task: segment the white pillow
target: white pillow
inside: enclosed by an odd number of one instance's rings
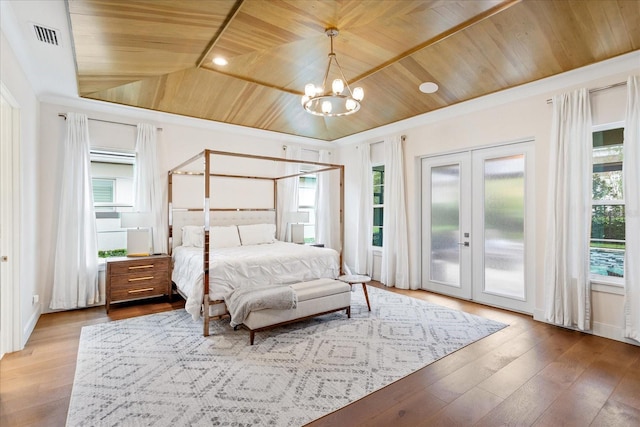
[[[182,246],[191,247],[204,247],[204,230],[202,226],[182,226]]]
[[[237,227],[234,225],[230,226],[219,226],[211,227],[210,232],[210,248],[219,248],[236,247],[241,246],[240,238],[239,236]]]
[[[275,234],[276,228],[275,224],[254,224],[252,225],[239,225],[238,228],[242,245],[270,244],[275,242]]]

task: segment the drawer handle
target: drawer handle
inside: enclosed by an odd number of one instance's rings
[[[149,264],[151,265],[147,265],[133,266],[128,267],[129,270],[144,269],[149,268],[153,268],[154,266],[154,264]]]
[[[139,281],[150,280],[154,278],[154,276],[144,276],[146,277],[132,278],[128,279],[129,282],[134,282]]]
[[[154,290],[154,288],[152,286],[151,288],[147,288],[134,290],[129,290],[128,293],[131,294],[145,292]]]

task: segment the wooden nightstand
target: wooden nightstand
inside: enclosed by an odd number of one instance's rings
[[[108,314],[112,302],[120,302],[165,295],[169,296],[170,301],[172,295],[171,288],[170,267],[171,257],[165,254],[142,257],[118,257],[108,258],[106,262],[106,310]]]

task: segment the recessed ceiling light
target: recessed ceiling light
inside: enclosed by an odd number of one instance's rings
[[[213,59],[213,63],[220,66],[224,66],[228,64],[228,62],[225,58],[221,57],[216,57]]]
[[[439,87],[436,83],[430,82],[425,82],[421,84],[420,83],[419,89],[421,92],[426,93],[433,93],[437,91]]]

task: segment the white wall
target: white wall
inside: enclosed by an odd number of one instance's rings
[[[552,105],[546,101],[555,94],[582,87],[595,88],[626,81],[628,75],[640,73],[640,52],[628,55],[527,85],[471,101],[339,141],[341,158],[347,171],[346,201],[357,200],[357,189],[353,183],[354,176],[350,172],[356,170],[356,144],[379,142],[386,135],[403,134],[407,137],[404,145],[408,219],[410,242],[410,283],[416,288],[420,283],[420,158],[427,156],[528,139],[535,139],[535,202],[536,207],[535,268],[537,274],[535,294],[536,318],[541,319],[544,301],[544,290],[542,285],[544,262],[547,198],[547,163],[549,156]],[[622,297],[616,294],[593,292],[594,320],[594,329],[597,333],[621,340],[622,316]],[[623,120],[626,97],[625,86],[592,93],[594,124],[608,123]],[[346,208],[347,233],[345,251],[347,262],[352,263],[355,237],[355,203]]]
[[[9,43],[2,31],[0,50],[2,57],[0,64],[0,79],[19,105],[20,115],[20,160],[19,169],[21,194],[19,195],[21,216],[20,220],[20,252],[19,281],[20,305],[16,308],[20,314],[22,341],[20,347],[24,346],[34,327],[39,315],[40,304],[32,304],[32,296],[38,293],[36,266],[38,262],[37,254],[39,225],[39,204],[37,193],[38,171],[37,167],[39,155],[38,149],[39,105],[34,92]]]

